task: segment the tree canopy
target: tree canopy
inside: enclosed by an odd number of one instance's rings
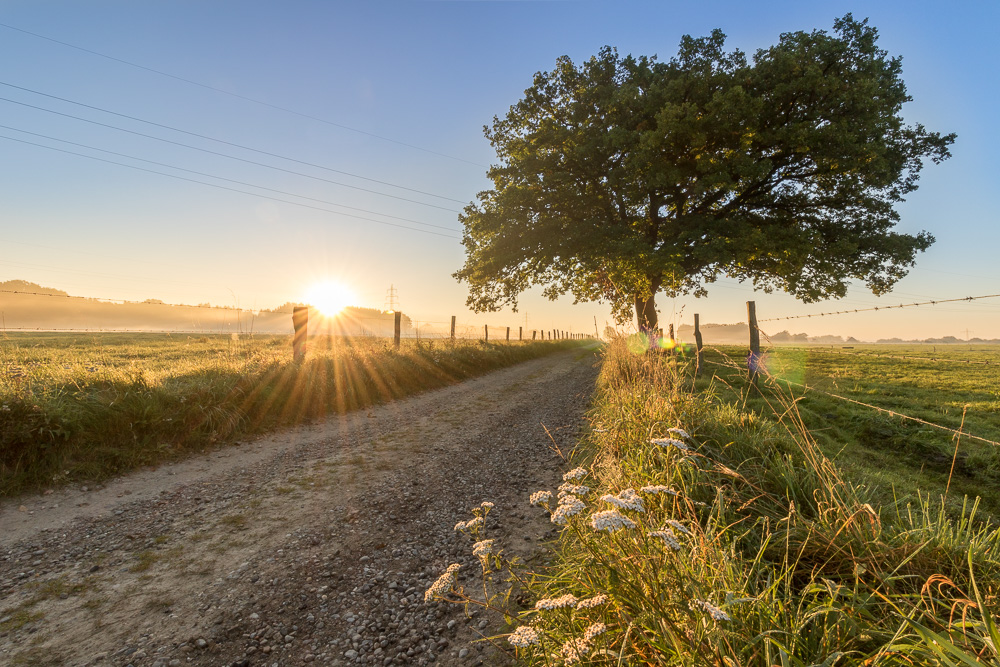
[[[935,239],[927,232],[910,235],[892,231],[900,217],[893,206],[916,188],[923,161],[947,159],[954,137],[904,123],[900,109],[910,98],[901,77],[901,59],[877,47],[877,29],[848,15],[834,22],[834,30],[784,33],[776,45],[757,51],[750,62],[742,51],[725,51],[725,36],[719,29],[702,38],[683,37],[677,55],[665,63],[653,57],[622,57],[609,46],[579,66],[563,56],[551,72],[539,72],[521,100],[484,130],[500,160],[487,172],[494,185],[461,213],[466,264],[453,275],[470,286],[468,305],[479,312],[517,306],[518,295],[535,284],[550,298],[570,293],[577,301],[608,300],[620,322],[635,314],[641,329],[656,327],[655,295],[706,294],[706,285],[723,276],[750,281],[762,291],[785,290],[805,302],[844,296],[850,280],[862,280],[874,294],[886,293]]]

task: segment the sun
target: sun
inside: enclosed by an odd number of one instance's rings
[[[325,281],[313,285],[306,294],[306,302],[315,308],[322,314],[326,316],[333,316],[337,314],[352,302],[355,298],[353,293],[343,284],[335,281]]]

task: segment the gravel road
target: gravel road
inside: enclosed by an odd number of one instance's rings
[[[0,503],[0,664],[176,667],[180,665],[450,665],[505,664],[505,657],[479,638],[503,631],[496,619],[452,605],[423,602],[423,593],[450,562],[464,563],[459,582],[472,585],[477,567],[468,538],[452,530],[482,500],[496,503],[488,524],[489,536],[530,562],[555,533],[545,514],[527,506],[528,494],[541,488],[555,489],[566,466],[555,450],[567,455],[576,441],[597,372],[593,349],[559,353],[440,390],[223,449],[177,464],[141,471],[103,485],[60,490]]]

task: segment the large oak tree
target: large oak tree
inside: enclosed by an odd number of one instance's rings
[[[947,159],[954,138],[903,123],[900,107],[910,99],[901,78],[901,61],[877,47],[877,29],[848,15],[834,23],[834,31],[784,33],[777,44],[747,57],[739,51],[725,52],[725,36],[718,30],[703,38],[683,37],[677,56],[665,63],[649,57],[621,57],[609,46],[580,66],[563,56],[551,72],[539,72],[521,100],[484,130],[500,161],[488,171],[493,185],[461,214],[467,258],[455,277],[470,285],[469,305],[479,312],[517,305],[518,295],[532,285],[543,285],[549,298],[571,293],[579,301],[608,300],[620,322],[636,315],[640,329],[656,328],[655,295],[705,294],[705,285],[724,275],[751,282],[760,290],[783,289],[805,302],[843,296],[851,279],[861,280],[876,294],[886,293],[934,238],[926,232],[910,235],[892,231],[899,218],[893,206],[916,188],[922,161]]]

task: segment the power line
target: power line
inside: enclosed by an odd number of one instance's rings
[[[115,57],[6,24],[0,22],[0,27],[6,28],[81,51],[153,73],[250,102],[343,129],[413,149],[484,168],[488,166],[397,140],[334,122],[263,101],[175,75]]]
[[[2,101],[34,109],[48,113],[139,136],[205,153],[275,170],[324,182],[365,192],[455,213],[459,212],[457,210],[369,189],[332,180],[247,159],[179,142],[89,119],[53,110],[4,97],[0,97]],[[297,162],[322,169],[328,169],[321,166],[288,158],[282,158],[293,162]],[[244,149],[269,155],[275,155],[266,152],[233,144],[229,144]],[[203,137],[221,143],[228,144],[229,142]],[[416,191],[433,196],[438,197],[438,195]],[[148,123],[157,126],[171,128],[153,123]],[[174,130],[182,133],[191,134],[180,130]],[[112,112],[106,112],[115,115],[122,115]],[[9,85],[1,82],[0,85]],[[194,136],[202,137],[196,134]]]
[[[799,319],[865,312],[895,309],[925,305],[934,305],[943,303],[960,302],[967,302],[975,300],[1000,297],[1000,294],[989,294],[991,295],[973,296],[958,298],[932,300],[928,301],[886,306],[878,306],[874,307],[812,314],[761,319],[757,322],[779,321],[784,320]]]
[[[412,223],[425,226],[451,231],[459,231],[452,228],[360,208],[267,187],[185,168],[173,165],[100,148],[57,138],[0,124],[0,128],[7,129],[67,144],[143,162],[220,180],[246,186],[326,204]]]
[[[181,180],[270,200],[366,221],[375,223],[448,238],[459,239],[460,237],[379,220],[364,217],[302,203],[238,189],[150,169],[62,149],[11,137],[0,134],[0,138],[90,159]]]

